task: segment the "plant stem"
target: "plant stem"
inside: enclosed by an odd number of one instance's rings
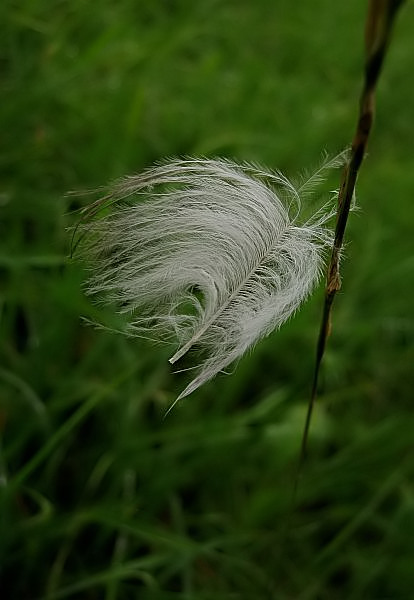
[[[295,495],[297,487],[299,474],[306,456],[310,424],[314,406],[317,396],[317,392],[320,369],[327,341],[331,331],[331,315],[334,298],[341,285],[339,266],[340,256],[347,222],[355,187],[357,176],[364,157],[374,118],[375,102],[375,91],[387,50],[394,19],[404,0],[370,0],[367,14],[365,34],[365,52],[364,81],[360,100],[358,120],[349,158],[343,170],[338,200],[337,218],[333,248],[327,273],[327,279],[322,317],[317,345],[312,389],[303,433],[297,477],[295,483]]]

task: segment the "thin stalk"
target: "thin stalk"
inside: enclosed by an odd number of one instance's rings
[[[312,388],[307,413],[303,434],[297,473],[294,488],[294,497],[297,491],[299,475],[306,457],[310,425],[317,394],[320,369],[326,346],[327,341],[331,331],[331,316],[334,299],[341,286],[341,280],[339,266],[341,251],[348,218],[355,189],[356,180],[365,154],[374,118],[375,106],[375,94],[378,81],[386,54],[395,17],[404,0],[370,0],[368,7],[365,32],[365,58],[363,87],[360,99],[358,120],[349,158],[344,168],[338,198],[337,218],[333,248],[328,268],[323,311],[317,344]]]

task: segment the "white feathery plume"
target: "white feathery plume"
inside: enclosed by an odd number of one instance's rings
[[[256,166],[236,164],[228,160],[188,159],[166,162],[116,183],[107,196],[86,210],[86,223],[80,225],[82,252],[93,268],[86,292],[117,305],[119,312],[129,314],[128,333],[178,341],[178,350],[169,360],[173,364],[191,349],[199,349],[202,359],[197,374],[176,400],[187,396],[226,367],[262,338],[281,326],[315,287],[320,275],[324,250],[332,241],[332,233],[325,225],[335,212],[334,208],[325,206],[303,224],[299,222],[300,199],[299,190],[303,191],[319,180],[322,170],[343,164],[343,154],[330,161],[326,160],[316,173],[296,187],[280,173],[268,173]]]

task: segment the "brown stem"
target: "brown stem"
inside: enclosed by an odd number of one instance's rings
[[[405,0],[370,0],[367,15],[365,35],[365,55],[364,82],[360,100],[358,120],[349,158],[344,168],[338,199],[337,218],[333,248],[328,268],[323,311],[317,346],[312,389],[303,434],[298,469],[294,489],[295,496],[298,485],[299,474],[305,459],[312,413],[317,396],[317,392],[320,368],[331,327],[331,314],[334,298],[341,285],[339,262],[347,222],[355,187],[357,177],[366,149],[374,117],[376,86],[387,50],[394,19],[399,8]]]

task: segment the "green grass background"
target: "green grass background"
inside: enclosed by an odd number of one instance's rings
[[[343,286],[334,309],[334,326],[322,372],[321,393],[312,427],[309,457],[301,477],[298,505],[285,534],[310,382],[322,299],[322,288],[287,325],[242,359],[232,375],[216,377],[163,419],[164,413],[184,385],[185,376],[169,372],[166,349],[83,325],[82,317],[112,322],[112,310],[94,307],[82,292],[85,268],[69,258],[70,237],[66,231],[86,197],[66,197],[65,192],[97,187],[169,155],[225,156],[260,162],[293,176],[318,162],[321,151],[340,152],[352,139],[361,80],[365,2],[261,0],[97,0],[4,0],[0,7],[1,34],[0,345],[1,514],[0,519],[1,598],[13,600],[76,598],[88,600],[259,600],[412,599],[414,595],[413,315],[414,275],[412,236],[414,221],[413,114],[414,8],[409,2],[401,12],[378,91],[377,121],[358,186],[359,213],[351,214],[343,270]],[[329,185],[338,186],[338,172]]]

